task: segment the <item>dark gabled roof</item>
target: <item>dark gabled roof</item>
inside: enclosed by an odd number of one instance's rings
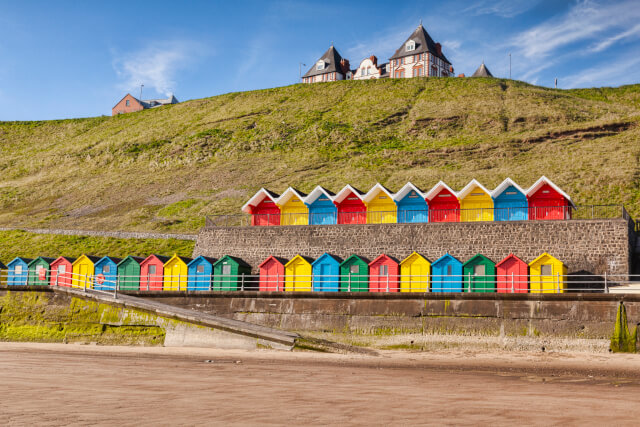
[[[222,256],[219,260],[214,263],[217,264],[224,260],[226,258],[227,258],[233,261],[239,265],[240,266],[248,267],[250,268],[251,266],[243,260],[239,258],[233,256],[227,255]]]
[[[18,260],[23,262],[24,263],[28,265],[29,263],[33,261],[33,259],[31,258],[19,257],[17,257],[13,259],[9,264],[10,265],[16,261]]]
[[[73,257],[60,256],[53,262],[63,259],[69,263],[72,264],[76,261],[77,258]]]
[[[7,266],[3,263],[0,261],[0,269],[7,269]]]
[[[471,77],[494,77],[490,71],[488,69],[483,62],[473,74]]]
[[[216,258],[201,255],[194,258],[190,261],[188,265],[190,265],[197,261],[197,260],[202,259],[206,260],[209,263],[213,265],[217,260]]]
[[[435,56],[437,56],[449,64],[452,64],[441,52],[439,56],[435,43],[421,24],[405,41],[390,59],[391,60],[421,53],[428,52]],[[405,48],[406,44],[410,40],[414,40],[416,44],[414,51],[407,52]]]
[[[48,257],[44,257],[40,256],[40,257],[33,259],[29,264],[30,266],[33,262],[34,263],[39,260],[41,260],[45,262],[50,265],[50,264],[56,260],[56,258]]]
[[[152,254],[148,256],[150,257],[145,258],[145,260],[150,258],[152,256],[156,257],[159,261],[160,260],[163,264],[167,262],[171,257],[161,255],[153,254]]]
[[[342,58],[335,47],[332,45],[312,66],[309,70],[303,77],[310,77],[324,74],[332,72],[337,72],[342,74],[346,74],[342,69],[341,65]],[[320,70],[315,69],[319,60],[323,60],[325,63],[324,69]]]
[[[132,259],[139,264],[146,259],[144,257],[132,256],[131,255],[126,257],[116,264],[118,264],[118,266],[128,259]]]
[[[117,265],[123,260],[122,258],[109,256],[104,256],[106,257],[101,258],[100,261],[103,259],[107,258],[108,259],[115,263]]]

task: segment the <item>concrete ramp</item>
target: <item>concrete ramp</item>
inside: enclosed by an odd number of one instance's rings
[[[144,312],[167,320],[161,325],[167,329],[167,334],[165,340],[165,346],[199,346],[221,348],[271,348],[291,350],[296,344],[298,334],[249,323],[173,306],[132,296],[119,294],[115,296],[104,292],[61,287],[52,287],[54,292],[67,294],[75,297],[92,300],[100,303],[140,312]]]

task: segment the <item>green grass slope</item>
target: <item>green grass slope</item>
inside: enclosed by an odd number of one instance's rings
[[[410,180],[427,190],[442,178],[456,190],[475,177],[491,189],[509,175],[526,188],[543,173],[563,187],[580,204],[625,203],[634,215],[640,215],[640,126],[640,86],[564,91],[537,87],[515,81],[495,79],[417,78],[323,83],[228,94],[120,116],[56,121],[0,123],[0,225],[127,230],[194,231],[203,225],[205,214],[239,213],[242,205],[261,185],[280,192],[290,185],[309,192],[317,183],[337,191],[347,182],[365,190],[378,181],[395,190]]]

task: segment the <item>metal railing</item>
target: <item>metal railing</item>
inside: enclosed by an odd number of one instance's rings
[[[580,206],[554,206],[532,207],[527,206],[498,208],[409,210],[345,212],[341,211],[314,213],[281,213],[248,215],[244,214],[224,215],[208,215],[205,219],[205,227],[302,225],[368,224],[393,223],[463,222],[498,221],[603,219],[623,218],[632,222],[634,229],[638,230],[638,226],[631,218],[623,205],[582,205]]]
[[[159,275],[153,277],[89,275],[51,270],[35,275],[30,272],[18,275],[3,270],[0,274],[0,281],[9,287],[35,285],[65,287],[87,291],[102,292],[117,297],[119,292],[126,291],[148,292],[167,291],[240,291],[293,292],[301,291],[312,292],[350,292],[393,293],[397,292],[432,293],[450,292],[457,293],[591,293],[640,293],[640,275],[582,274],[523,275],[511,274],[475,275],[471,273],[454,275],[401,275],[352,274],[342,275],[251,275],[247,274],[231,275]]]

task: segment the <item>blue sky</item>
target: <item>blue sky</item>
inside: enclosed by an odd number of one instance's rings
[[[374,53],[384,63],[416,27],[421,19],[434,40],[440,42],[457,73],[471,74],[483,60],[495,76],[509,77],[509,52],[512,56],[512,78],[550,87],[557,76],[561,88],[623,85],[640,82],[640,0],[606,1],[469,0],[381,2],[363,1],[179,1],[58,1],[0,0],[0,120],[34,120],[109,115],[112,107],[127,91],[138,97],[142,82],[144,99],[175,93],[180,101],[230,92],[287,85],[298,82],[299,62],[310,67],[332,42],[354,69],[362,59]]]

